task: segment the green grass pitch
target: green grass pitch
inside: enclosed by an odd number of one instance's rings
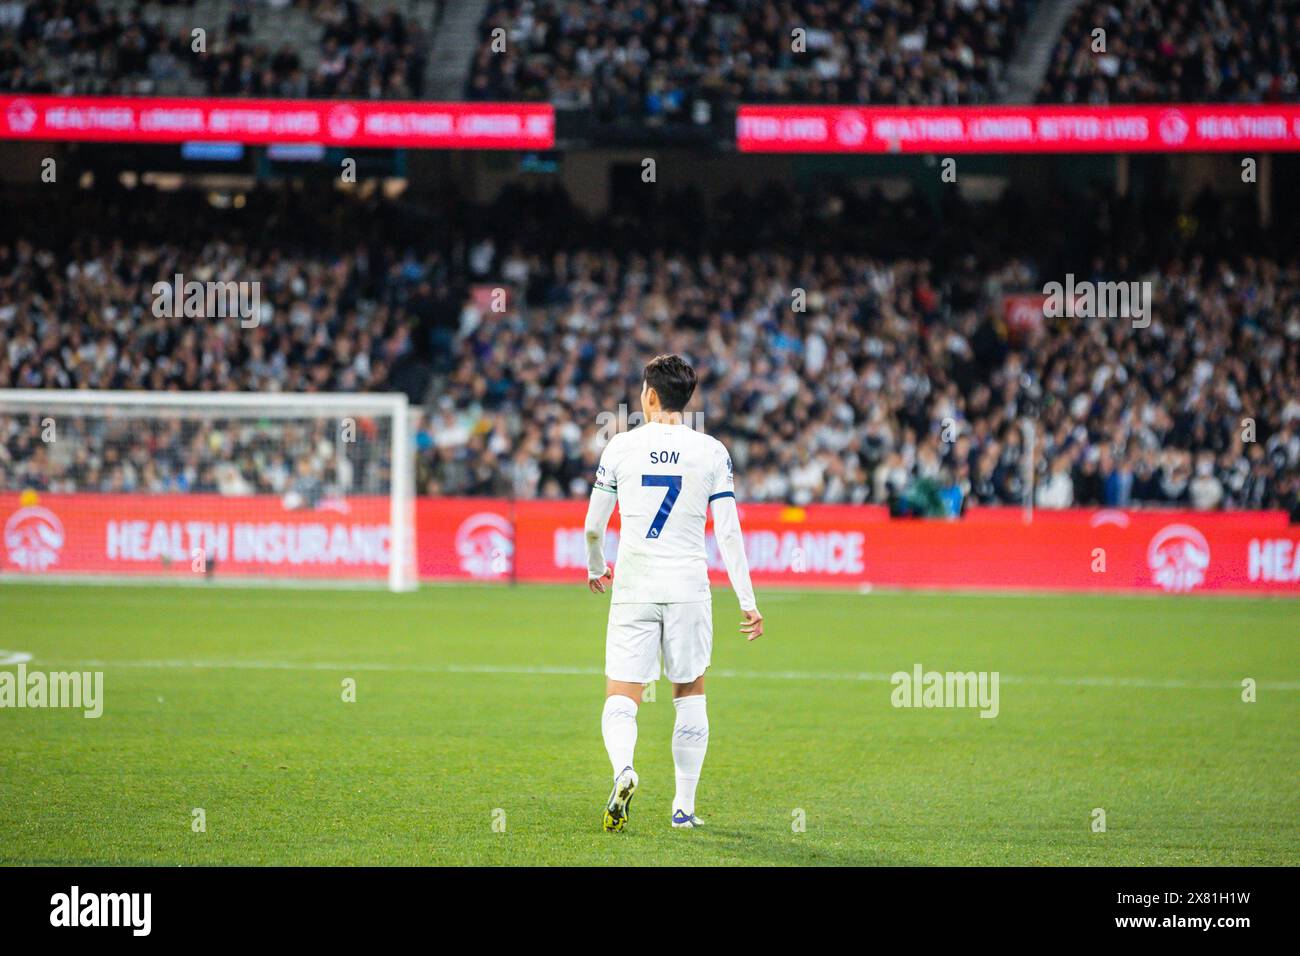
[[[572,587],[429,586],[414,594],[223,588],[0,585],[0,649],[33,654],[28,670],[103,670],[105,711],[97,721],[68,710],[0,709],[0,864],[355,864],[1236,865],[1300,863],[1300,604],[1275,600],[872,594],[759,590],[769,634],[750,646],[735,632],[739,615],[729,590],[715,594],[715,651],[708,689],[711,741],[697,808],[708,830],[670,830],[672,703],[666,682],[641,709],[637,764],[642,783],[626,833],[605,834],[599,824],[611,777],[599,730],[606,600]],[[895,709],[887,675],[918,663],[928,670],[1000,672],[1000,714],[984,720],[972,709]],[[1242,702],[1242,679],[1257,681],[1257,701]],[[341,699],[344,678],[356,679],[356,702]],[[193,809],[204,810],[206,833],[192,830]],[[1105,833],[1092,830],[1096,808],[1105,812]]]

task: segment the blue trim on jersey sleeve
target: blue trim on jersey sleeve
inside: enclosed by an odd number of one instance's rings
[[[708,500],[710,504],[714,500],[727,497],[735,498],[734,492],[730,491],[724,491],[711,495]]]

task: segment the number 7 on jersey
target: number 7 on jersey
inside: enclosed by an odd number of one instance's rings
[[[665,496],[655,517],[646,534],[646,538],[657,538],[670,514],[680,492],[683,478],[679,475],[646,474],[642,476],[642,487],[662,487],[666,488]]]

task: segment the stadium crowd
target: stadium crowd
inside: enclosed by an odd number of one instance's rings
[[[470,99],[546,99],[563,108],[593,108],[600,117],[656,121],[708,117],[716,105],[727,102],[830,102],[898,104],[948,104],[990,102],[998,97],[1000,75],[1024,25],[1029,5],[1025,0],[891,0],[872,4],[855,0],[658,0],[612,0],[606,3],[573,3],[560,0],[491,0],[481,27],[481,41],[469,78]]]
[[[167,34],[138,7],[122,12],[90,0],[38,0],[14,5],[0,19],[0,91],[40,94],[117,94],[196,93],[200,91],[184,84],[187,78],[209,95],[243,97],[330,97],[368,99],[410,99],[422,96],[426,58],[425,28],[391,8],[375,12],[352,0],[298,0],[297,5],[309,10],[319,27],[314,65],[308,66],[297,43],[282,43],[273,50],[255,40],[252,28],[254,14],[274,16],[274,11],[247,0],[234,0],[226,23],[207,27],[201,48],[196,48],[191,26],[173,35]]]
[[[933,105],[995,102],[1005,93],[1004,75],[1034,7],[1033,0],[569,0],[489,0],[466,81],[465,97],[476,100],[548,100],[560,108],[589,110],[601,120],[654,125],[674,121],[707,122],[723,104],[791,102]],[[357,0],[234,0],[225,23],[208,25],[207,49],[195,51],[191,27],[170,34],[140,6],[128,8],[89,0],[11,0],[0,4],[0,90],[35,94],[207,92],[212,95],[394,99],[423,97],[427,51],[444,5],[432,4],[428,15],[405,17],[394,8]],[[1222,0],[1198,5],[1179,0],[1085,0],[1074,10],[1058,38],[1038,94],[1039,101],[1094,104],[1184,101],[1277,102],[1300,98],[1297,52],[1300,12],[1287,0]],[[290,4],[310,13],[318,28],[314,35],[272,44],[259,41],[255,25]]]
[[[498,208],[463,207],[414,223],[384,203],[308,215],[282,195],[252,195],[239,228],[175,230],[184,199],[169,196],[167,211],[141,200],[100,210],[108,237],[128,226],[132,244],[101,236],[88,210],[64,234],[0,236],[0,387],[322,391],[401,389],[427,403],[418,434],[419,486],[423,493],[565,497],[586,494],[604,439],[637,418],[640,368],[650,354],[677,350],[698,366],[702,383],[693,419],[732,449],[742,496],[753,501],[887,503],[899,513],[957,514],[967,502],[1017,504],[1024,498],[1027,420],[1036,423],[1032,464],[1039,507],[1177,505],[1199,508],[1296,508],[1300,477],[1300,263],[1291,257],[1210,255],[1189,247],[1156,267],[1097,261],[1079,279],[1138,278],[1153,284],[1154,315],[1149,329],[1118,319],[1049,319],[1020,335],[1002,317],[1001,294],[1036,290],[1062,275],[1047,260],[1002,249],[960,254],[910,238],[906,201],[864,219],[826,195],[807,199],[784,245],[750,228],[744,215],[719,201],[698,247],[661,243],[653,229],[633,222],[626,235],[573,211],[557,216],[563,194],[502,195]],[[96,461],[57,464],[39,456],[39,422],[10,420],[0,439],[3,483],[272,490],[276,473],[323,480],[344,466],[329,442],[307,441],[301,456],[271,469],[255,433],[204,434],[149,473],[150,455],[128,444]],[[190,278],[262,282],[264,316],[258,326],[154,314],[151,288],[179,272]],[[888,223],[888,257],[857,224]],[[499,286],[512,293],[502,313],[481,293]],[[1206,208],[1209,242],[1228,228]],[[185,451],[205,448],[211,459],[185,464]],[[1035,247],[1051,245],[1015,219]],[[856,246],[843,242],[841,229],[858,229]]]
[[[1072,320],[1044,329],[1023,350],[1011,343],[995,311],[956,307],[960,292],[922,261],[885,262],[851,255],[821,262],[757,255],[688,261],[672,255],[618,262],[593,251],[569,256],[546,278],[558,307],[498,319],[470,307],[463,320],[458,361],[434,423],[432,480],[442,492],[486,492],[473,470],[489,447],[471,444],[476,435],[491,440],[506,414],[520,423],[499,451],[511,454],[515,495],[553,497],[584,495],[604,438],[599,416],[626,402],[634,411],[642,356],[660,350],[681,351],[702,371],[702,392],[694,420],[729,444],[748,499],[791,503],[887,501],[901,512],[958,513],[964,499],[986,504],[1021,502],[1024,492],[1022,415],[1037,420],[1037,505],[1052,508],[1080,505],[1178,504],[1197,508],[1277,506],[1294,497],[1300,452],[1300,272],[1256,261],[1238,270],[1193,260],[1154,278],[1158,317],[1149,330],[1134,330],[1118,319]],[[1024,263],[1014,261],[980,279],[988,292],[1032,287],[1043,279]],[[791,311],[792,291],[807,288],[808,312]],[[521,273],[535,264],[516,260],[510,267]]]
[[[78,411],[53,418],[52,441],[43,440],[45,416],[2,423],[11,425],[0,448],[0,487],[14,486],[63,493],[82,491],[162,493],[187,492],[239,496],[255,494],[278,494],[289,508],[316,508],[335,496],[360,493],[385,494],[388,490],[388,464],[385,453],[372,454],[366,445],[389,440],[370,422],[351,448],[340,443],[340,419],[251,420],[246,418],[90,417]]]
[[[1056,45],[1039,93],[1039,101],[1095,104],[1155,102],[1295,102],[1300,96],[1300,78],[1297,73],[1300,52],[1300,8],[1286,0],[1218,0],[1199,4],[1176,0],[1084,0],[1073,12]]]

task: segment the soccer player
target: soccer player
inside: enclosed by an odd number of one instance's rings
[[[671,824],[675,828],[696,828],[704,822],[695,815],[695,796],[710,734],[703,683],[712,650],[712,613],[705,544],[705,524],[711,508],[718,547],[742,612],[741,632],[751,641],[763,635],[763,622],[752,589],[735,500],[731,458],[719,441],[684,424],[682,413],[697,386],[694,369],[677,355],[662,355],[646,364],[641,393],[644,425],[611,438],[601,457],[585,523],[589,590],[601,594],[613,583],[606,639],[606,695],[601,729],[616,780],[603,817],[604,830],[621,831],[628,821],[628,807],[639,781],[632,762],[637,736],[636,717],[644,685],[660,677],[659,658],[672,685],[676,718],[672,741],[676,786]],[[616,502],[622,516],[616,580],[603,555],[604,535]]]

